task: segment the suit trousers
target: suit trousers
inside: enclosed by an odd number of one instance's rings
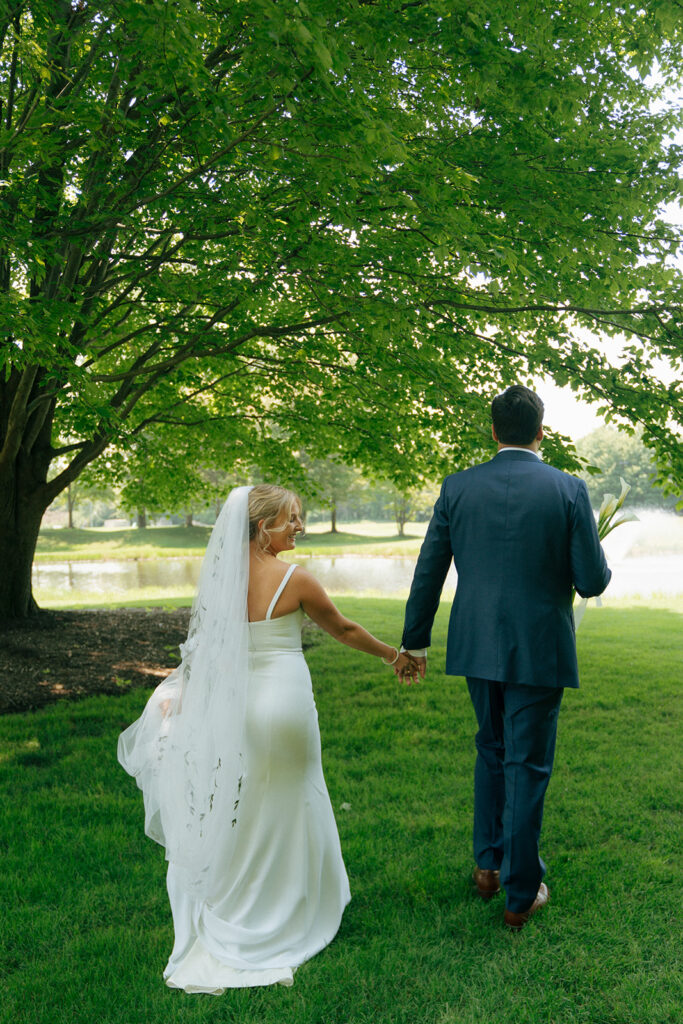
[[[476,864],[481,868],[500,871],[508,909],[516,913],[525,912],[534,901],[546,869],[539,853],[539,840],[542,822],[544,798],[552,770],[556,743],[558,715],[563,692],[563,688],[530,686],[468,677],[467,682],[479,728],[475,741],[476,745],[473,850]]]

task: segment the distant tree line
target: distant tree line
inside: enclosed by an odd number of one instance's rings
[[[72,527],[100,527],[108,519],[125,517],[142,529],[160,518],[190,527],[195,524],[212,525],[227,494],[233,486],[275,479],[273,473],[258,466],[246,466],[230,471],[195,466],[191,468],[196,477],[195,485],[185,490],[179,486],[176,473],[165,484],[157,472],[147,475],[141,471],[128,479],[116,475],[108,481],[102,474],[86,473],[54,502],[51,510],[65,512],[65,525]],[[407,522],[428,520],[438,493],[438,483],[423,483],[413,487],[399,487],[390,481],[364,476],[359,469],[332,459],[312,459],[302,451],[297,458],[297,473],[291,471],[280,479],[299,493],[304,501],[304,519],[308,524],[329,520],[331,532],[338,532],[338,523],[365,520],[396,523],[397,534],[403,536]]]
[[[586,470],[581,474],[586,481],[593,506],[598,508],[605,493],[619,494],[622,478],[632,487],[627,500],[630,507],[664,508],[673,510],[683,497],[681,493],[665,493],[654,484],[658,476],[657,466],[651,451],[643,444],[639,430],[632,435],[607,427],[603,427],[595,430],[576,443],[577,450],[580,456],[587,461],[589,466],[601,470],[597,473]]]
[[[112,517],[127,517],[143,529],[151,519],[163,517],[181,525],[212,524],[228,491],[237,484],[274,478],[273,471],[254,466],[244,466],[231,471],[192,465],[197,484],[184,491],[175,472],[164,487],[164,473],[153,472],[148,476],[136,464],[137,473],[128,480],[116,474],[108,483],[102,476],[86,473],[55,501],[53,508],[67,512],[67,526],[97,527]],[[372,477],[338,460],[312,458],[300,451],[295,459],[296,473],[289,466],[285,481],[302,495],[307,524],[329,521],[331,533],[338,531],[338,524],[366,520],[396,523],[397,533],[402,536],[407,522],[428,520],[439,491],[438,481],[424,482],[412,488],[396,486],[393,482]],[[603,426],[577,442],[577,452],[588,464],[583,473],[594,508],[598,508],[605,493],[619,494],[622,477],[632,486],[628,501],[631,507],[675,509],[682,495],[665,494],[655,484],[657,469],[650,450],[644,445],[638,433],[631,435]]]

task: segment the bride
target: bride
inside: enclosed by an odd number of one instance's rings
[[[380,641],[339,612],[316,579],[302,568],[279,561],[278,554],[295,549],[295,535],[302,530],[299,499],[290,491],[272,484],[233,489],[219,516],[207,547],[180,665],[152,694],[141,717],[119,736],[118,760],[143,791],[146,833],[166,848],[168,889],[176,940],[163,976],[170,987],[219,995],[227,988],[293,983],[293,971],[334,939],[350,894],[334,816],[322,772],[319,728],[310,677],[300,644],[304,612],[337,640],[417,676],[411,657]]]

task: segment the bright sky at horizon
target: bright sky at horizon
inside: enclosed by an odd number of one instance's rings
[[[545,406],[544,421],[549,428],[569,436],[574,442],[599,427],[606,426],[605,420],[597,413],[598,406],[582,402],[569,386],[561,388],[549,380],[538,380],[536,389]]]
[[[534,386],[544,403],[545,409],[544,421],[549,428],[556,430],[568,436],[575,441],[601,426],[610,426],[614,429],[619,429],[619,424],[608,424],[598,412],[601,403],[586,403],[568,386],[560,387],[548,378],[536,378]],[[615,365],[619,364],[619,350],[615,346],[615,339],[602,338],[598,335],[592,335],[590,340],[594,346],[610,357],[608,361]],[[677,372],[667,359],[657,358],[652,361],[656,377],[666,384],[671,384],[676,378]]]

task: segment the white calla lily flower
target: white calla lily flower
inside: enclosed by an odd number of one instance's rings
[[[611,530],[624,523],[629,522],[636,522],[640,521],[638,516],[634,513],[630,512],[627,512],[622,514],[616,519],[612,522],[610,529]]]
[[[600,507],[599,512],[599,519],[601,521],[614,514],[618,507],[618,500],[613,494],[606,494]]]
[[[631,485],[626,482],[621,476],[620,479],[621,490],[618,499],[618,507],[622,506],[626,497],[631,489]]]
[[[608,492],[604,496],[598,514],[598,535],[601,541],[616,527],[627,522],[639,521],[637,516],[631,512],[622,513],[615,519],[615,515],[622,506],[632,486],[620,477],[621,490],[618,498]],[[577,630],[584,615],[587,604],[586,598],[576,602],[576,592],[574,591],[572,598],[575,626]],[[599,596],[596,600],[596,605],[601,605]]]

